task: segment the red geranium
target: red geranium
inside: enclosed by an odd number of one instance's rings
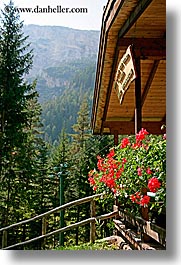
[[[149,134],[146,129],[143,129],[143,128],[139,131],[140,132],[136,134],[136,141],[137,143],[145,139],[145,136]]]
[[[155,177],[151,178],[148,182],[148,187],[150,191],[155,193],[159,188],[160,188],[161,184],[157,178]]]
[[[107,156],[108,158],[112,158],[115,154],[114,149],[111,149],[109,154]]]
[[[121,142],[121,144],[120,148],[124,148],[128,146],[129,144],[130,146],[130,142],[128,138],[123,138]]]
[[[150,197],[146,195],[144,195],[140,202],[140,204],[141,206],[148,205],[148,204],[150,201]]]
[[[140,192],[136,192],[135,194],[130,195],[130,198],[133,203],[135,203],[140,204],[140,200],[139,202],[141,195],[140,197]]]
[[[96,182],[95,181],[93,177],[89,177],[88,179],[91,185],[95,185]]]

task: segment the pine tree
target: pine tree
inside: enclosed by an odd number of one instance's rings
[[[82,104],[81,102],[80,108],[77,114],[77,123],[72,126],[73,129],[75,133],[72,136],[74,140],[74,141],[79,148],[84,148],[85,150],[85,144],[86,140],[90,137],[90,128],[89,113],[87,97],[85,96],[83,99]]]
[[[91,190],[87,182],[87,185],[85,181],[87,177],[87,170],[85,170],[86,158],[85,153],[87,140],[90,138],[90,128],[89,113],[87,97],[85,95],[78,111],[77,116],[77,123],[72,126],[73,130],[74,130],[74,134],[71,135],[73,139],[71,151],[72,157],[71,178],[69,179],[70,183],[69,187],[72,191],[72,196],[74,196],[74,199],[82,198],[83,197],[88,196],[88,189]],[[76,216],[76,221],[79,222],[82,217],[87,215],[87,206],[82,212],[79,205],[77,208]],[[78,244],[79,233],[79,229],[77,227],[76,232],[76,244]]]
[[[35,205],[35,187],[41,187],[41,183],[38,180],[42,158],[40,157],[40,153],[43,152],[41,140],[39,136],[39,117],[41,110],[37,100],[38,96],[35,88],[37,83],[28,83],[25,78],[32,66],[33,55],[30,49],[30,44],[27,42],[28,36],[24,37],[23,30],[23,24],[20,20],[19,14],[15,10],[12,0],[6,7],[7,12],[1,10],[0,23],[0,111],[0,196],[0,210],[1,214],[0,219],[2,227],[22,219],[27,218],[35,214],[40,201],[36,201]],[[12,236],[12,241],[14,240]]]

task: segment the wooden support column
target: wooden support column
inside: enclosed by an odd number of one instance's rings
[[[118,130],[114,131],[114,146],[117,146],[118,144],[118,131],[116,131]]]
[[[42,218],[42,235],[46,235],[47,224],[46,223],[46,216]],[[41,244],[42,249],[45,249],[46,239],[45,237],[42,242],[42,246]]]
[[[139,132],[142,126],[142,114],[141,97],[141,70],[140,61],[140,57],[136,57],[138,58],[135,58],[135,62],[137,74],[137,76],[135,80],[135,134]]]
[[[95,221],[91,221],[93,222],[90,222],[90,242],[93,243],[95,242],[96,229],[96,225]],[[91,218],[96,216],[96,207],[95,200],[93,199],[90,204],[90,206]]]
[[[2,248],[8,247],[7,246],[7,230],[5,230],[3,231],[2,242]]]

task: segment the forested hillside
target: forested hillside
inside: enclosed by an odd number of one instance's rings
[[[16,10],[11,0],[7,12],[1,11],[0,18],[0,69],[0,207],[0,224],[1,228],[42,213],[54,208],[61,204],[91,195],[93,192],[88,181],[88,173],[90,169],[96,167],[97,161],[96,156],[107,154],[114,141],[109,137],[93,136],[90,129],[90,117],[96,69],[96,58],[99,32],[81,31],[63,28],[30,26],[24,27]],[[21,229],[10,229],[5,239],[4,233],[0,233],[0,247],[9,246],[17,242],[23,241],[38,236],[42,230],[42,223],[36,221],[26,225]],[[89,226],[72,232],[66,232],[63,244],[70,245],[86,242],[90,233]],[[68,225],[75,221],[79,222],[91,212],[88,204],[83,208],[76,207],[72,212],[65,213],[64,225]],[[57,236],[47,239],[45,246],[41,241],[37,241],[19,249],[51,249],[59,244]],[[60,216],[51,215],[48,222],[47,233],[60,227]],[[109,201],[96,206],[98,215],[113,208]],[[110,234],[108,227],[105,223],[97,234],[102,237]],[[64,184],[60,183],[60,173],[64,180]],[[64,198],[61,201],[60,188]]]
[[[25,34],[29,35],[29,40],[33,49],[33,66],[27,78],[31,82],[36,79],[36,89],[39,95],[38,99],[42,108],[42,121],[44,132],[43,138],[50,143],[56,143],[62,128],[66,129],[67,133],[72,133],[72,125],[75,123],[82,98],[86,93],[89,106],[89,110],[91,110],[92,98],[94,87],[95,76],[99,37],[99,31],[93,31],[79,30],[63,27],[28,25],[23,27]]]
[[[61,87],[55,89],[49,89],[52,94],[52,99],[43,103],[42,104],[42,122],[44,126],[44,139],[47,141],[55,144],[62,129],[62,128],[66,128],[67,133],[73,133],[72,125],[76,122],[77,114],[84,96],[87,98],[89,107],[89,113],[91,113],[92,97],[95,78],[95,63],[91,61],[84,62],[79,61],[69,64],[68,62],[65,66],[50,68],[47,69],[47,73],[49,73],[49,80],[59,77],[59,80],[65,80]]]

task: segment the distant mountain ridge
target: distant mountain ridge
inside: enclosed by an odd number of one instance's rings
[[[45,140],[52,143],[56,143],[59,135],[64,125],[67,133],[73,133],[72,126],[75,124],[82,99],[86,94],[89,105],[89,109],[91,109],[95,78],[96,66],[100,32],[91,30],[78,30],[64,27],[54,26],[50,26],[24,25],[24,35],[29,36],[28,41],[31,45],[34,54],[33,63],[33,67],[28,77],[29,81],[37,80],[37,84],[36,88],[39,94],[39,101],[42,107],[42,114],[41,119],[44,126],[44,136]]]
[[[30,73],[31,76],[36,76],[41,74],[42,70],[46,68],[60,66],[64,62],[68,62],[78,60],[82,60],[87,58],[95,60],[97,55],[98,49],[99,38],[100,32],[92,30],[79,30],[66,27],[58,26],[50,26],[28,25],[24,25],[24,30],[25,36],[29,36],[28,40],[31,44],[31,48],[33,48],[34,59],[33,60],[33,68]]]

